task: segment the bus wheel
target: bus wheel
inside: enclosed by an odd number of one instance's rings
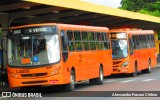
[[[75,87],[75,74],[74,70],[71,70],[70,81],[70,83],[66,85],[66,91],[70,92],[73,91],[74,91]]]
[[[104,79],[103,74],[103,68],[101,66],[99,72],[99,77],[94,79],[96,85],[102,85],[103,83],[103,77]]]
[[[89,79],[89,83],[92,85],[95,85],[95,79]]]
[[[143,73],[151,73],[151,61],[149,59],[148,64],[148,68],[144,70],[143,69]]]
[[[131,77],[133,77],[137,76],[137,72],[138,74],[137,69],[137,63],[135,63],[134,71],[135,72],[131,73]]]

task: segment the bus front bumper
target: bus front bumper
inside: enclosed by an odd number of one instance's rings
[[[55,85],[59,85],[64,84],[63,77],[63,75],[62,74],[58,74],[58,75],[51,76],[41,77],[27,78],[14,78],[10,76],[8,76],[10,88],[27,87],[25,86],[46,86]]]

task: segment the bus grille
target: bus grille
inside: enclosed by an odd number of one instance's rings
[[[113,61],[113,65],[116,65],[121,63],[123,61]]]
[[[120,66],[113,66],[113,68],[118,68]]]
[[[119,69],[113,69],[113,72],[117,71]]]
[[[20,83],[24,84],[31,84],[44,83],[48,81],[46,80],[42,80],[40,81],[33,81],[23,82]]]
[[[21,77],[31,77],[44,76],[48,74],[46,73],[35,73],[33,74],[21,74]]]

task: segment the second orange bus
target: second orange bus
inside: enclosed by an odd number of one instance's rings
[[[150,30],[132,29],[116,29],[110,31],[110,35],[112,47],[113,67],[113,73],[111,74],[117,74],[124,73],[129,74],[132,76],[136,76],[138,71],[147,72],[149,73],[154,66],[156,66],[157,59],[157,55],[156,50],[154,36],[154,31]]]

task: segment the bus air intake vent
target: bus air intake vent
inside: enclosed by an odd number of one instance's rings
[[[118,68],[120,66],[113,66],[113,68]]]
[[[113,72],[115,72],[119,69],[113,69]]]
[[[114,61],[113,64],[114,65],[120,64],[122,61]]]
[[[44,83],[48,81],[46,80],[42,80],[40,81],[33,81],[23,82],[20,83],[24,84],[33,84]]]
[[[48,74],[46,73],[35,73],[33,74],[21,74],[21,77],[33,77],[44,76]]]

